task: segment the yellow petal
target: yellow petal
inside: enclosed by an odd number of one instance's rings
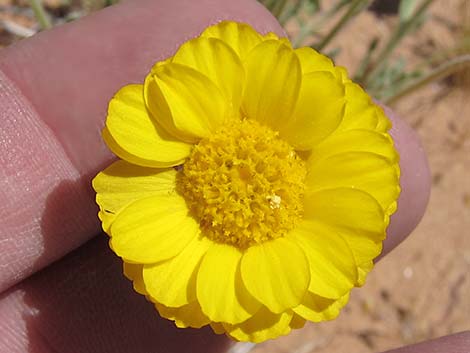
[[[133,281],[133,286],[134,290],[140,294],[144,295],[148,295],[147,294],[142,276],[143,266],[139,264],[134,264],[123,262],[123,272],[126,277],[132,281]]]
[[[299,61],[293,50],[280,42],[278,41],[268,40],[261,43],[252,50],[248,56],[245,63],[246,71],[247,76],[242,108],[243,113],[249,118],[256,120],[275,129],[285,124],[292,114],[295,108],[298,97],[301,81],[301,73]]]
[[[219,323],[211,322],[210,325],[212,329],[215,334],[223,334],[225,333],[225,329],[221,323]]]
[[[200,328],[209,324],[210,322],[209,318],[202,312],[197,300],[186,305],[177,308],[173,308],[167,307],[161,304],[155,304],[155,306],[161,316],[168,319],[175,321],[175,325],[179,328],[186,328],[190,327],[195,328]]]
[[[382,251],[382,240],[375,240],[374,237],[365,235],[360,235],[353,232],[349,232],[344,230],[339,230],[340,233],[345,240],[348,244],[355,258],[358,269],[358,283],[363,283],[364,278],[359,277],[364,276],[373,269],[373,261]]]
[[[345,152],[370,152],[381,156],[394,163],[398,161],[398,155],[393,146],[393,142],[391,138],[388,134],[381,133],[369,130],[350,130],[332,134],[315,147],[310,157],[310,164],[317,160],[325,158]]]
[[[146,290],[153,300],[169,307],[180,307],[196,300],[196,282],[197,270],[201,260],[210,245],[210,241],[206,238],[202,237],[195,237],[182,251],[179,255],[171,259],[151,265],[145,265],[143,271],[143,276]]]
[[[344,189],[337,189],[325,190],[317,193],[317,196],[311,196],[314,198],[319,197],[314,202],[317,203],[314,210],[310,210],[306,217],[322,223],[322,227],[328,232],[341,236],[348,245],[353,255],[359,271],[358,275],[364,275],[360,270],[366,270],[370,265],[371,261],[381,253],[382,247],[382,240],[384,239],[388,216],[385,216],[383,211],[375,199],[368,194],[359,190],[343,188]],[[363,280],[358,279],[358,284]],[[312,212],[316,212],[316,217]],[[305,202],[312,202],[308,200]]]
[[[385,132],[391,129],[392,125],[391,121],[390,120],[386,115],[381,107],[376,105],[375,107],[378,120],[377,122],[376,131],[381,132]]]
[[[384,213],[380,205],[372,196],[365,192],[349,188],[337,188],[324,190],[312,193],[307,192],[304,201],[304,218],[325,224],[338,229],[343,229],[361,235],[372,237],[378,240],[383,240],[385,233],[386,223]]]
[[[344,83],[348,83],[352,82],[349,78],[348,73],[346,68],[341,66],[335,66],[333,70],[334,75]]]
[[[308,262],[302,249],[293,242],[286,238],[277,238],[277,239],[253,246],[247,249],[242,258],[241,265],[241,274],[248,291],[259,301],[265,305],[269,310],[275,313],[280,313],[299,304],[309,285],[310,278]]]
[[[327,232],[340,236],[348,245],[353,255],[359,272],[358,277],[366,275],[360,271],[366,271],[371,264],[371,260],[380,254],[382,247],[382,241],[385,236],[385,229],[388,223],[388,216],[385,215],[381,207],[373,197],[363,191],[345,188],[339,188],[320,191],[306,196],[305,203],[306,210],[305,214],[305,218],[312,220]],[[358,278],[356,284],[363,283],[363,278]],[[330,296],[318,292],[317,294],[328,297]]]
[[[213,321],[233,324],[241,322],[253,315],[259,308],[261,304],[254,299],[246,290],[240,277],[239,270],[239,264],[242,254],[238,249],[230,245],[213,243],[208,250],[203,259],[200,266],[197,278],[197,297],[203,312]]]
[[[106,127],[102,131],[102,137],[105,142],[107,146],[115,155],[128,162],[138,166],[146,166],[152,164],[152,162],[143,159],[135,156],[129,153],[120,147],[111,135]],[[181,161],[168,162],[166,167],[162,163],[162,167],[154,167],[150,166],[149,168],[164,168],[179,165],[183,163],[184,159],[179,160]],[[187,144],[188,150],[190,151],[192,145]]]
[[[249,341],[254,343],[258,343],[284,335],[288,334],[291,330],[290,324],[293,314],[291,310],[278,314],[271,313],[267,308],[262,307],[253,317],[242,323],[235,325],[222,324],[230,337],[240,341]]]
[[[292,121],[288,121],[286,126],[280,129],[281,136],[291,144],[296,150],[309,150],[333,132],[338,126],[343,118],[345,102],[344,95],[344,88],[331,73],[323,71],[318,72],[313,72],[302,76],[302,82],[299,97],[295,111],[292,117]]]
[[[361,190],[366,192],[376,199],[384,211],[387,211],[391,206],[394,207],[400,191],[397,172],[394,163],[379,155],[367,152],[346,152],[316,161],[310,162],[308,166],[308,175],[306,181],[310,191],[314,192],[322,189],[349,188]]]
[[[358,129],[375,130],[378,122],[378,118],[376,106],[364,90],[358,85],[352,82],[345,83],[346,103],[345,113],[342,122],[338,128],[338,132],[346,130]]]
[[[146,78],[144,90],[144,98],[147,107],[157,122],[173,135],[189,143],[194,143],[216,131],[226,119],[230,111],[230,105],[214,82],[203,74],[187,66],[171,63],[156,67]]]
[[[326,56],[321,54],[315,50],[309,47],[303,47],[294,50],[300,62],[303,75],[313,72],[322,71],[334,72],[334,65],[332,61]]]
[[[170,63],[173,61],[173,57],[170,57],[166,59],[161,61],[156,62],[152,67],[150,71],[150,75],[159,70],[159,67]]]
[[[373,261],[369,261],[367,262],[362,264],[358,266],[358,280],[356,284],[357,287],[363,286],[365,283],[366,278],[369,272],[373,269],[374,265]]]
[[[109,229],[115,218],[115,214],[110,213],[105,211],[105,210],[100,209],[100,210],[98,213],[98,217],[101,222],[102,222],[102,228],[105,233],[109,235]]]
[[[234,116],[238,114],[240,107],[245,76],[244,68],[239,58],[232,48],[219,39],[202,37],[188,41],[182,45],[174,56],[172,62],[175,63],[185,65],[194,69],[208,77],[213,82],[214,82],[232,108]]]
[[[290,325],[291,329],[299,329],[304,327],[306,323],[306,320],[300,316],[295,313],[294,313],[291,320]]]
[[[338,316],[341,309],[345,306],[349,299],[349,292],[338,299],[334,300],[326,298],[324,298],[313,293],[307,293],[302,302],[299,306],[293,309],[295,313],[308,320],[314,322],[320,322],[334,319]]]
[[[318,222],[310,221],[304,221],[295,228],[289,235],[299,243],[307,257],[309,263],[311,280],[310,279],[309,291],[313,292],[321,296],[335,299],[341,297],[353,287],[357,277],[356,264],[352,253],[348,245],[343,238]]]
[[[176,171],[172,169],[158,169],[142,167],[131,164],[125,161],[117,161],[97,175],[93,180],[92,185],[97,194],[96,201],[100,208],[101,212],[100,217],[103,222],[103,227],[106,232],[116,216],[122,209],[134,201],[154,195],[165,195],[175,192],[175,185]]]
[[[113,152],[121,158],[138,165],[150,167],[165,167],[174,166],[182,163],[189,154],[191,146],[172,137],[159,126],[149,115],[144,103],[143,94],[143,85],[128,85],[119,90],[109,103],[108,114],[106,122],[106,132],[105,141]],[[126,153],[119,153],[124,150]]]
[[[263,40],[275,40],[279,41],[283,44],[289,47],[293,47],[292,46],[288,38],[284,37],[280,37],[276,34],[272,32],[268,32],[267,34],[263,35],[262,36]]]
[[[111,236],[110,245],[116,254],[129,262],[147,264],[169,259],[179,254],[190,241],[199,234],[199,226],[193,218],[188,215],[187,207],[183,198],[176,195],[169,195],[165,196],[154,196],[135,201],[121,211],[110,228]]]
[[[243,60],[253,48],[263,40],[262,36],[255,31],[252,27],[246,24],[229,21],[223,21],[218,24],[206,28],[200,37],[218,38],[230,46],[238,55]]]

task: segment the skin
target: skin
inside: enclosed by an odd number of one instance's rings
[[[135,0],[112,7],[79,21],[44,32],[0,51],[0,200],[0,330],[0,352],[22,353],[77,352],[83,353],[158,352],[188,352],[225,352],[231,343],[222,336],[216,336],[209,330],[177,330],[172,323],[158,318],[150,304],[142,297],[134,293],[129,282],[123,278],[119,259],[108,249],[106,236],[101,234],[93,192],[90,185],[91,178],[114,158],[104,145],[100,135],[106,114],[107,103],[118,88],[126,84],[142,82],[151,64],[173,54],[177,47],[189,38],[196,36],[208,25],[227,19],[249,23],[260,32],[274,31],[280,35],[284,34],[276,20],[255,1],[203,0]],[[392,112],[388,113],[394,124],[392,134],[401,156],[402,190],[397,213],[393,216],[383,254],[394,248],[415,228],[423,214],[429,197],[430,177],[425,155],[414,132]],[[468,343],[468,335],[466,340],[459,339],[454,347]],[[450,348],[439,352],[464,352]],[[421,352],[416,349],[402,352]]]

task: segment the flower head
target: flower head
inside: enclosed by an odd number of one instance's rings
[[[154,65],[144,83],[125,86],[111,100],[103,136],[110,149],[121,159],[97,175],[93,182],[100,208],[99,216],[115,253],[123,259],[125,275],[133,281],[135,289],[154,303],[161,316],[175,321],[177,327],[201,327],[209,324],[217,333],[225,333],[237,340],[259,342],[285,334],[309,321],[316,322],[335,318],[346,303],[353,287],[362,285],[381,249],[390,215],[395,211],[399,188],[398,156],[388,133],[390,122],[383,112],[357,84],[351,82],[343,68],[334,66],[331,60],[309,48],[292,49],[288,41],[273,34],[261,35],[244,23],[222,22],[205,30],[200,36],[183,44],[173,57]]]

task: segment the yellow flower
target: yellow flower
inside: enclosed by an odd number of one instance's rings
[[[353,287],[362,285],[381,249],[390,215],[395,211],[399,188],[398,156],[388,132],[391,124],[382,111],[359,86],[351,81],[343,68],[334,66],[331,60],[309,48],[292,49],[288,41],[271,33],[263,36],[244,23],[222,22],[205,30],[200,36],[183,44],[174,56],[154,66],[143,84],[126,85],[111,100],[103,136],[110,149],[121,159],[97,175],[93,182],[100,208],[99,216],[115,253],[123,259],[125,276],[133,280],[135,290],[153,302],[161,316],[175,321],[177,327],[201,327],[209,323],[216,333],[224,333],[237,340],[259,342],[286,334],[293,328],[302,327],[306,320],[317,322],[335,318],[346,303]]]

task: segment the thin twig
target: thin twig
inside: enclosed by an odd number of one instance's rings
[[[44,9],[43,5],[41,0],[29,0],[30,5],[41,28],[42,29],[48,29],[52,27],[52,25],[48,16]]]
[[[470,54],[466,54],[452,59],[433,70],[426,75],[418,79],[401,90],[393,95],[383,99],[383,103],[387,104],[391,104],[395,103],[400,99],[416,91],[422,87],[433,82],[449,76],[467,67],[470,67]]]
[[[377,47],[379,40],[376,36],[370,43],[366,53],[364,55],[354,76],[354,81],[359,82],[360,82],[360,78],[362,77],[369,66],[372,58],[372,55]]]
[[[330,9],[325,13],[316,21],[309,21],[305,23],[300,26],[300,30],[297,36],[293,40],[293,46],[298,47],[305,44],[304,42],[307,37],[311,35],[318,35],[318,29],[323,28],[330,19],[348,3],[344,0],[340,0]],[[311,46],[311,43],[306,44]]]
[[[353,0],[349,8],[340,19],[332,29],[322,40],[319,44],[315,46],[318,51],[320,51],[326,47],[329,43],[335,36],[352,17],[357,13],[357,9],[362,5],[368,2],[368,0]]]
[[[363,76],[360,81],[364,83],[368,83],[376,77],[374,76],[380,72],[387,62],[390,55],[397,46],[405,36],[407,34],[413,29],[416,24],[420,19],[422,14],[431,4],[435,0],[424,0],[414,14],[410,19],[404,22],[399,24],[390,38],[388,42],[382,50],[374,61],[374,66],[365,71]]]
[[[273,7],[272,13],[276,18],[280,18],[281,15],[287,3],[287,0],[278,0],[275,4],[274,9]]]
[[[299,0],[295,2],[289,1],[287,3],[285,9],[282,13],[278,18],[278,20],[283,27],[293,16],[297,16],[298,17],[299,10],[302,6],[302,2],[303,1]]]

